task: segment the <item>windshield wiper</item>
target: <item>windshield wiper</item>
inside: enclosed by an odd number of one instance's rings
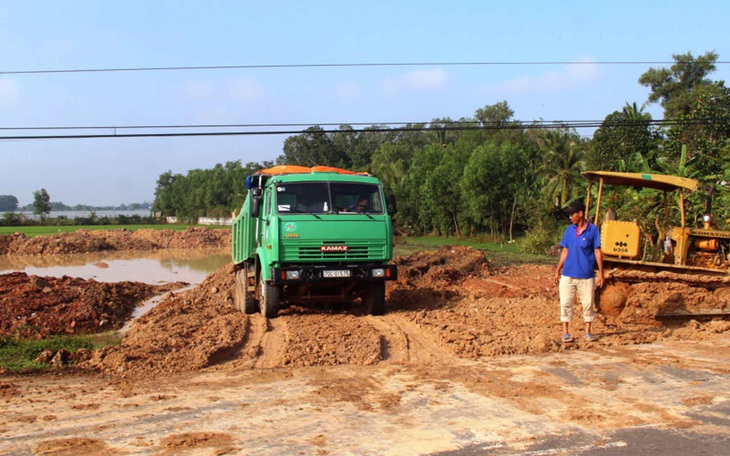
[[[312,215],[316,218],[321,220],[321,217],[314,213],[306,210],[296,209],[298,208],[294,208],[289,211],[289,212],[304,213]]]

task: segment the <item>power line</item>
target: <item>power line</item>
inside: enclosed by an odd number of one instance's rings
[[[246,124],[212,125],[127,126],[117,127],[0,127],[0,130],[10,131],[17,130],[78,130],[111,130],[111,133],[92,133],[29,135],[12,135],[0,136],[0,140],[35,140],[80,139],[139,138],[163,137],[230,136],[282,135],[356,133],[438,131],[509,130],[550,129],[559,129],[563,128],[574,129],[608,127],[616,127],[649,126],[664,127],[684,125],[707,125],[722,121],[716,119],[707,118],[703,119],[677,120],[621,121],[612,122],[591,120],[553,121],[535,121],[526,123],[521,121],[499,122],[457,121],[443,123],[419,122],[401,122],[355,123],[351,124],[333,123],[315,125],[309,124]],[[234,131],[136,132],[118,133],[119,130],[150,129],[203,129],[206,128],[239,128]],[[261,128],[303,127],[321,127],[322,125],[331,126],[354,125],[370,125],[366,128],[347,130],[322,128],[312,131],[297,129],[285,129],[265,130]],[[241,130],[241,128],[256,128],[253,130]],[[392,129],[387,125],[395,125]]]
[[[162,71],[192,71],[235,70],[246,69],[257,70],[264,69],[329,68],[385,67],[449,66],[533,66],[556,65],[673,65],[683,63],[675,61],[606,61],[602,62],[590,61],[504,61],[480,62],[393,62],[335,63],[287,64],[260,64],[236,65],[186,66],[153,67],[103,68],[69,69],[10,70],[0,71],[0,75],[60,74],[77,73],[141,72]],[[730,61],[715,61],[713,65],[722,65],[730,63]]]
[[[685,122],[698,121],[709,123],[716,121],[711,118],[700,118],[702,119],[685,120],[659,119],[630,121],[626,120],[613,122],[602,120],[542,120],[524,121],[520,120],[502,121],[461,120],[437,121],[386,121],[364,122],[319,122],[297,123],[258,123],[236,124],[183,124],[161,125],[115,125],[75,126],[44,126],[22,127],[0,127],[0,131],[31,130],[100,130],[151,129],[208,128],[252,128],[275,127],[306,127],[329,126],[359,126],[418,125],[460,125],[503,126],[507,124],[524,127],[545,124],[573,125],[618,124],[624,125],[637,124],[674,124],[678,122]]]

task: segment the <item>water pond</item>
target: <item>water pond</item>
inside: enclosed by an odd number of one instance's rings
[[[230,262],[231,258],[230,249],[207,249],[203,250],[167,250],[138,252],[132,251],[102,252],[68,255],[29,256],[15,257],[0,256],[0,274],[18,271],[30,275],[60,277],[65,276],[92,279],[102,282],[136,281],[155,285],[165,283],[182,281],[194,285],[203,281],[209,274]]]

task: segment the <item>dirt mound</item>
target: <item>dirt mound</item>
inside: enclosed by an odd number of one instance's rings
[[[359,300],[349,306],[319,304],[283,308],[277,319],[265,319],[260,314],[246,315],[234,309],[232,294],[234,279],[232,263],[209,275],[199,286],[187,291],[168,293],[159,305],[137,320],[118,346],[95,351],[82,360],[80,365],[116,376],[152,378],[206,368],[239,369],[351,364],[369,365],[382,362],[427,364],[452,359],[522,354],[651,342],[668,339],[708,339],[725,336],[730,329],[728,322],[687,322],[674,326],[650,327],[628,323],[606,315],[599,315],[593,329],[600,339],[596,342],[582,340],[582,323],[577,315],[571,327],[577,341],[569,346],[561,344],[557,288],[553,282],[554,265],[522,265],[495,269],[482,252],[468,247],[454,246],[397,259],[400,279],[387,285],[387,314],[379,317],[366,315]],[[61,295],[90,285],[64,278],[56,294]],[[33,289],[31,285],[15,284],[14,290]],[[35,293],[43,293],[44,284],[35,283]],[[79,313],[67,305],[69,316]],[[70,326],[72,320],[66,320],[62,327]],[[151,233],[139,233],[141,238]]]
[[[200,369],[232,356],[243,343],[247,328],[247,319],[232,306],[233,269],[231,264],[210,275],[197,288],[178,294],[170,293],[162,303],[137,320],[119,347],[109,347],[93,354],[87,365],[99,368],[105,371],[117,373],[140,372],[162,374]]]
[[[417,252],[406,257],[397,258],[395,262],[399,268],[399,284],[418,288],[425,287],[435,288],[447,286],[457,281],[473,275],[479,275],[489,271],[491,267],[483,252],[466,246],[445,246],[435,251]]]
[[[225,247],[230,246],[231,236],[231,229],[212,229],[196,227],[190,227],[183,231],[177,231],[169,229],[144,229],[132,231],[126,229],[110,230],[81,230],[71,233],[61,233],[51,236],[28,237],[20,233],[8,235],[0,235],[0,254],[17,255],[46,255],[69,254],[116,250],[152,250],[169,248],[190,249]]]
[[[68,277],[61,278],[30,276],[21,272],[0,275],[0,336],[7,336],[27,338],[43,338],[53,335],[84,334],[100,332],[120,328],[131,315],[135,307],[145,300],[167,291],[187,285],[183,283],[166,284],[157,286],[134,282],[105,283]]]

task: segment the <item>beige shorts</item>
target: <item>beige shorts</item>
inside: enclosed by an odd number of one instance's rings
[[[560,308],[560,322],[570,322],[573,317],[573,305],[577,295],[582,306],[582,313],[584,322],[593,322],[595,318],[594,302],[595,278],[583,279],[572,278],[565,276],[561,276],[559,284]]]

